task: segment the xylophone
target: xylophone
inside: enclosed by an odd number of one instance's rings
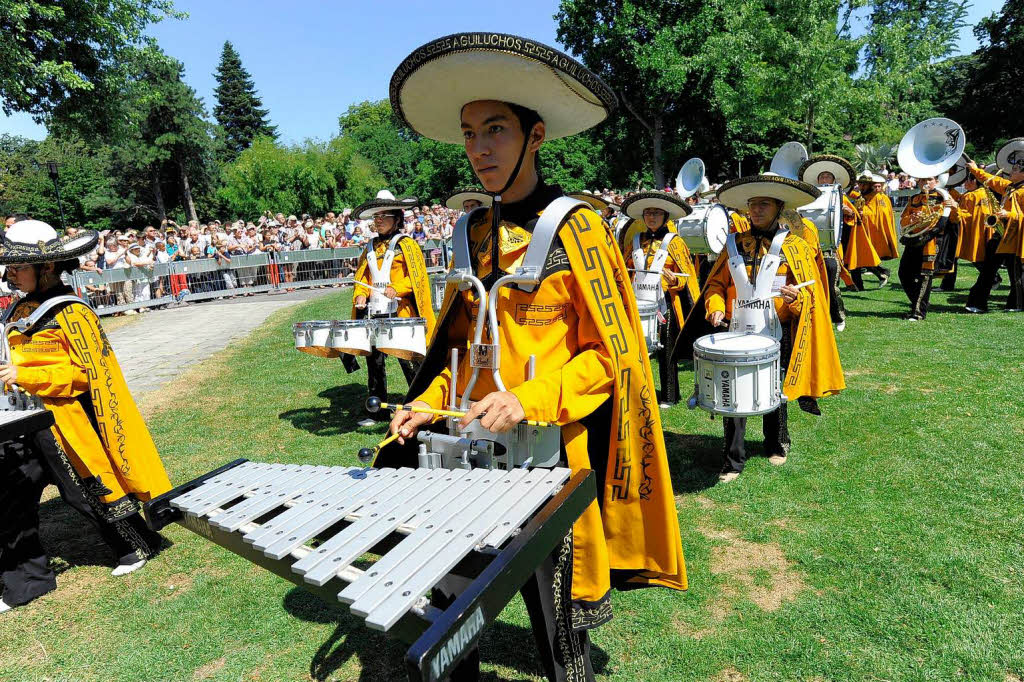
[[[239,459],[146,503],[147,518],[156,531],[173,521],[329,601],[341,601],[370,627],[411,644],[406,659],[409,680],[443,680],[473,647],[487,625],[492,622],[539,565],[562,541],[596,495],[595,476],[590,470],[572,474],[567,468],[469,469],[383,469],[259,463]],[[469,580],[468,586],[444,611],[429,604],[428,591],[449,575]],[[353,564],[369,553],[381,557],[366,569]]]

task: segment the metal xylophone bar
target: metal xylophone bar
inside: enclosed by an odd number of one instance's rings
[[[581,472],[570,478],[568,469],[492,470],[395,469],[387,470],[254,463],[238,460],[147,503],[147,514],[156,528],[173,521],[333,603],[340,599],[351,604],[353,613],[364,617],[368,626],[421,646],[409,651],[411,679],[439,679],[470,651],[484,624],[493,621],[548,553],[552,552],[596,495],[592,472]],[[429,606],[425,595],[440,579],[449,574],[470,578],[471,611],[455,610],[455,605],[443,612]],[[364,570],[351,565],[368,551],[382,558]],[[439,631],[431,624],[443,621],[449,625]]]

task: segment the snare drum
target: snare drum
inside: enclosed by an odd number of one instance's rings
[[[734,332],[722,332],[701,337],[694,344],[695,396],[697,406],[710,412],[736,417],[766,414],[778,408],[782,401],[780,362],[780,343],[763,335]]]
[[[822,252],[834,251],[841,242],[841,233],[843,222],[842,210],[843,206],[842,188],[838,185],[820,186],[821,194],[815,201],[797,209],[798,214],[812,222],[816,227]]]
[[[649,301],[637,300],[641,324],[644,336],[646,340],[649,354],[652,354],[661,348],[658,330],[658,304],[654,302]]]
[[[676,230],[692,254],[716,255],[720,253],[724,247],[729,233],[730,223],[728,209],[720,204],[698,204],[689,215],[675,221]]]
[[[422,360],[426,352],[426,326],[424,318],[391,318],[376,320],[377,326],[375,337],[375,347],[382,352],[406,360]]]
[[[354,320],[343,320],[333,321],[328,342],[329,347],[338,355],[345,353],[357,356],[369,356],[372,352],[374,340],[374,332],[376,324],[373,320],[358,319]]]
[[[331,349],[328,344],[333,322],[328,320],[318,320],[294,323],[293,330],[295,348],[303,352],[320,357],[335,357],[340,354]]]

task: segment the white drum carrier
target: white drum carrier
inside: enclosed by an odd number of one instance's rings
[[[486,212],[486,207],[460,217],[453,234],[454,261],[445,281],[457,285],[462,292],[473,287],[477,300],[473,339],[468,358],[472,373],[462,395],[457,397],[452,390],[448,410],[467,411],[471,405],[470,396],[482,370],[490,372],[497,390],[508,390],[500,374],[500,349],[496,307],[499,290],[506,286],[517,286],[521,291],[533,292],[540,283],[543,269],[558,230],[570,213],[580,207],[589,207],[587,203],[562,196],[550,204],[538,219],[524,257],[515,272],[498,278],[488,292],[473,272],[468,239],[468,227],[477,211]],[[449,417],[447,421],[448,434],[421,431],[417,436],[419,443],[419,466],[429,468],[492,468],[508,470],[516,468],[556,466],[561,457],[561,435],[559,426],[533,426],[523,423],[501,435],[484,429],[476,419],[464,431],[458,428],[459,418]],[[458,349],[453,349],[451,360],[452,384],[457,381],[459,366]],[[535,357],[531,356],[527,375],[530,380],[535,377]],[[491,343],[482,343],[485,322],[489,330]]]
[[[834,251],[840,245],[843,225],[843,191],[841,186],[837,184],[818,186],[821,191],[820,196],[811,203],[797,209],[798,214],[812,222],[816,227],[821,248],[823,252]]]
[[[723,205],[715,203],[705,203],[694,206],[692,212],[688,215],[675,221],[677,233],[687,246],[691,253],[706,255],[718,255],[724,246],[730,230],[730,218],[728,209]]]
[[[638,305],[640,318],[647,344],[648,352],[652,354],[661,348],[658,330],[660,312],[662,321],[669,307],[662,284],[662,277],[669,254],[668,245],[677,235],[670,232],[663,237],[649,267],[646,268],[646,254],[640,243],[641,232],[633,235],[632,248],[632,255],[634,267],[633,286]],[[672,273],[682,277],[684,273]]]
[[[781,247],[789,231],[779,229],[767,253],[756,270],[754,284],[749,281],[743,255],[738,251],[735,234],[729,234],[726,245],[729,257],[728,264],[736,292],[728,333],[712,333],[694,342],[695,391],[689,402],[690,407],[700,407],[710,412],[735,417],[765,414],[776,410],[784,400],[781,388],[780,344],[782,329],[773,301],[784,281],[776,281],[781,259]]]
[[[389,242],[388,247],[379,264],[376,257],[374,246],[375,240],[371,238],[367,243],[365,254],[366,261],[371,281],[370,295],[367,301],[367,312],[371,316],[396,314],[398,307],[398,299],[389,299],[383,293],[391,284],[391,269],[395,254],[395,249],[400,239],[405,235],[399,233],[392,237]]]

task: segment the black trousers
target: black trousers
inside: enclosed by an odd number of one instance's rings
[[[898,273],[901,283],[911,305],[910,315],[922,319],[926,317],[929,305],[929,300],[933,282],[933,278],[929,272],[922,269],[924,263],[923,246],[905,246],[900,262]]]
[[[10,606],[21,606],[55,589],[56,578],[39,538],[39,510],[40,496],[48,481],[48,475],[40,462],[20,443],[7,443],[0,447],[0,558],[0,579],[3,583],[2,600]]]
[[[835,252],[825,254],[824,259],[828,281],[827,284],[830,294],[830,317],[833,324],[837,324],[845,321],[846,317],[845,307],[839,287],[839,279],[840,265]]]
[[[675,308],[669,303],[665,324],[659,325],[659,340],[662,348],[658,351],[659,376],[662,393],[660,402],[674,405],[680,401],[679,383],[677,363],[678,357],[674,348],[674,344],[679,332],[679,322],[676,318]]]
[[[959,266],[959,262],[954,262],[953,271],[943,276],[940,282],[939,289],[945,292],[951,292],[955,291],[955,285],[958,273]]]
[[[724,417],[723,421],[725,441],[722,472],[742,472],[748,457],[744,442],[748,417]],[[790,449],[791,441],[788,429],[788,409],[785,401],[779,408],[762,416],[765,456],[787,455]],[[782,338],[780,342],[780,363],[782,370],[781,382],[784,382],[792,351],[792,340],[788,326],[784,325]]]
[[[387,355],[375,349],[367,359],[368,381],[368,389],[369,395],[378,397],[383,401],[387,401],[388,393],[386,371],[385,367]],[[418,363],[398,358],[398,362],[407,381],[410,385],[418,369]],[[382,411],[378,415],[387,413]]]
[[[890,273],[887,268],[880,266],[868,267],[857,268],[851,271],[851,278],[858,290],[864,290],[865,288],[863,281],[863,273],[868,272],[875,275],[881,281],[884,277],[888,277]]]
[[[986,242],[985,258],[981,266],[978,278],[969,291],[966,306],[988,311],[988,303],[991,292],[998,280],[1000,267],[1004,264],[1008,265],[1005,254],[997,254],[996,250],[1001,242],[1001,236],[997,233]],[[1012,293],[1012,281],[1011,283],[1011,295]]]
[[[520,591],[527,609],[539,654],[547,679],[551,682],[560,682],[595,679],[590,658],[590,642],[587,630],[573,630],[570,597],[572,566],[570,537],[566,542],[545,559]],[[450,678],[453,682],[474,682],[479,679],[480,658],[478,647],[474,649],[453,671]],[[459,579],[446,578],[432,591],[431,604],[443,609],[454,601]],[[556,592],[556,577],[560,578],[560,590]]]

